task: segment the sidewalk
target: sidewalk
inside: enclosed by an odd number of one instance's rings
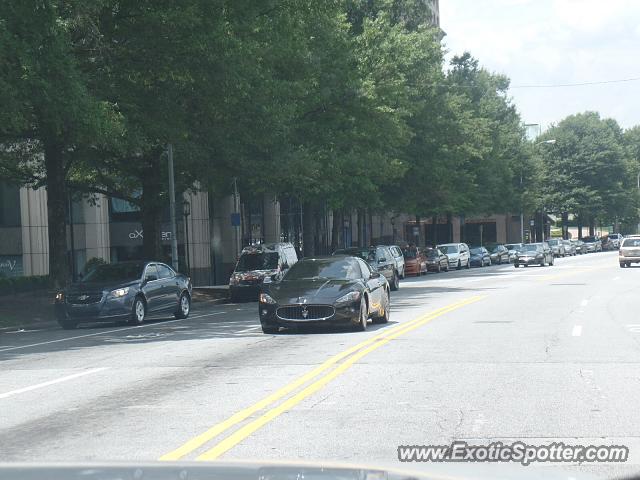
[[[54,305],[55,291],[42,290],[34,292],[23,293],[5,296],[0,296],[0,331],[19,328],[28,328],[50,326],[57,323],[54,317]],[[192,295],[192,303],[206,303],[215,304],[224,303],[228,298],[228,286],[206,286],[204,287],[194,287]]]

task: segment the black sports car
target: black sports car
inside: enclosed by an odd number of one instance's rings
[[[56,320],[65,329],[73,329],[82,321],[103,321],[126,320],[135,325],[143,323],[147,314],[172,310],[176,318],[185,318],[189,315],[192,290],[190,278],[176,272],[166,264],[155,262],[122,262],[98,266],[87,274],[80,282],[73,284],[56,295],[55,306]]]
[[[263,289],[259,296],[259,314],[263,333],[276,333],[280,327],[324,323],[349,325],[358,330],[365,331],[370,317],[377,323],[386,323],[389,318],[390,302],[389,285],[385,277],[378,272],[374,272],[366,262],[359,258],[348,256],[333,256],[327,257],[305,259],[293,265],[280,282],[263,284]]]

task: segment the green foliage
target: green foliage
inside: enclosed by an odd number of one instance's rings
[[[6,295],[50,289],[53,285],[52,278],[48,276],[24,276],[22,277],[14,277],[0,278],[0,296]]]

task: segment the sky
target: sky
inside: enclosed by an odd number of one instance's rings
[[[488,70],[505,74],[511,79],[510,93],[525,123],[540,124],[543,130],[569,115],[589,110],[599,112],[603,117],[615,118],[624,129],[640,124],[640,80],[627,82],[596,85],[550,88],[514,88],[526,85],[550,85],[640,78],[640,0],[440,0],[440,24],[446,35],[444,40],[449,56],[468,51]]]

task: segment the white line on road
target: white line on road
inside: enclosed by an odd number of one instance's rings
[[[108,367],[101,367],[88,370],[81,372],[45,382],[22,388],[14,390],[4,393],[0,394],[0,399],[7,398],[19,394],[49,386],[67,381],[84,376],[106,370]]]
[[[572,336],[576,337],[581,336],[582,330],[582,326],[580,325],[575,325],[573,328],[572,332]]]
[[[97,332],[89,334],[81,335],[42,342],[26,345],[9,347],[7,348],[0,348],[0,353],[15,350],[33,347],[84,338],[130,330],[133,329],[138,329],[153,326],[164,325],[191,319],[223,314],[227,312],[213,312],[213,313],[191,316],[186,319],[179,319],[167,321],[163,321],[160,323],[150,323],[137,326],[127,327]]]

